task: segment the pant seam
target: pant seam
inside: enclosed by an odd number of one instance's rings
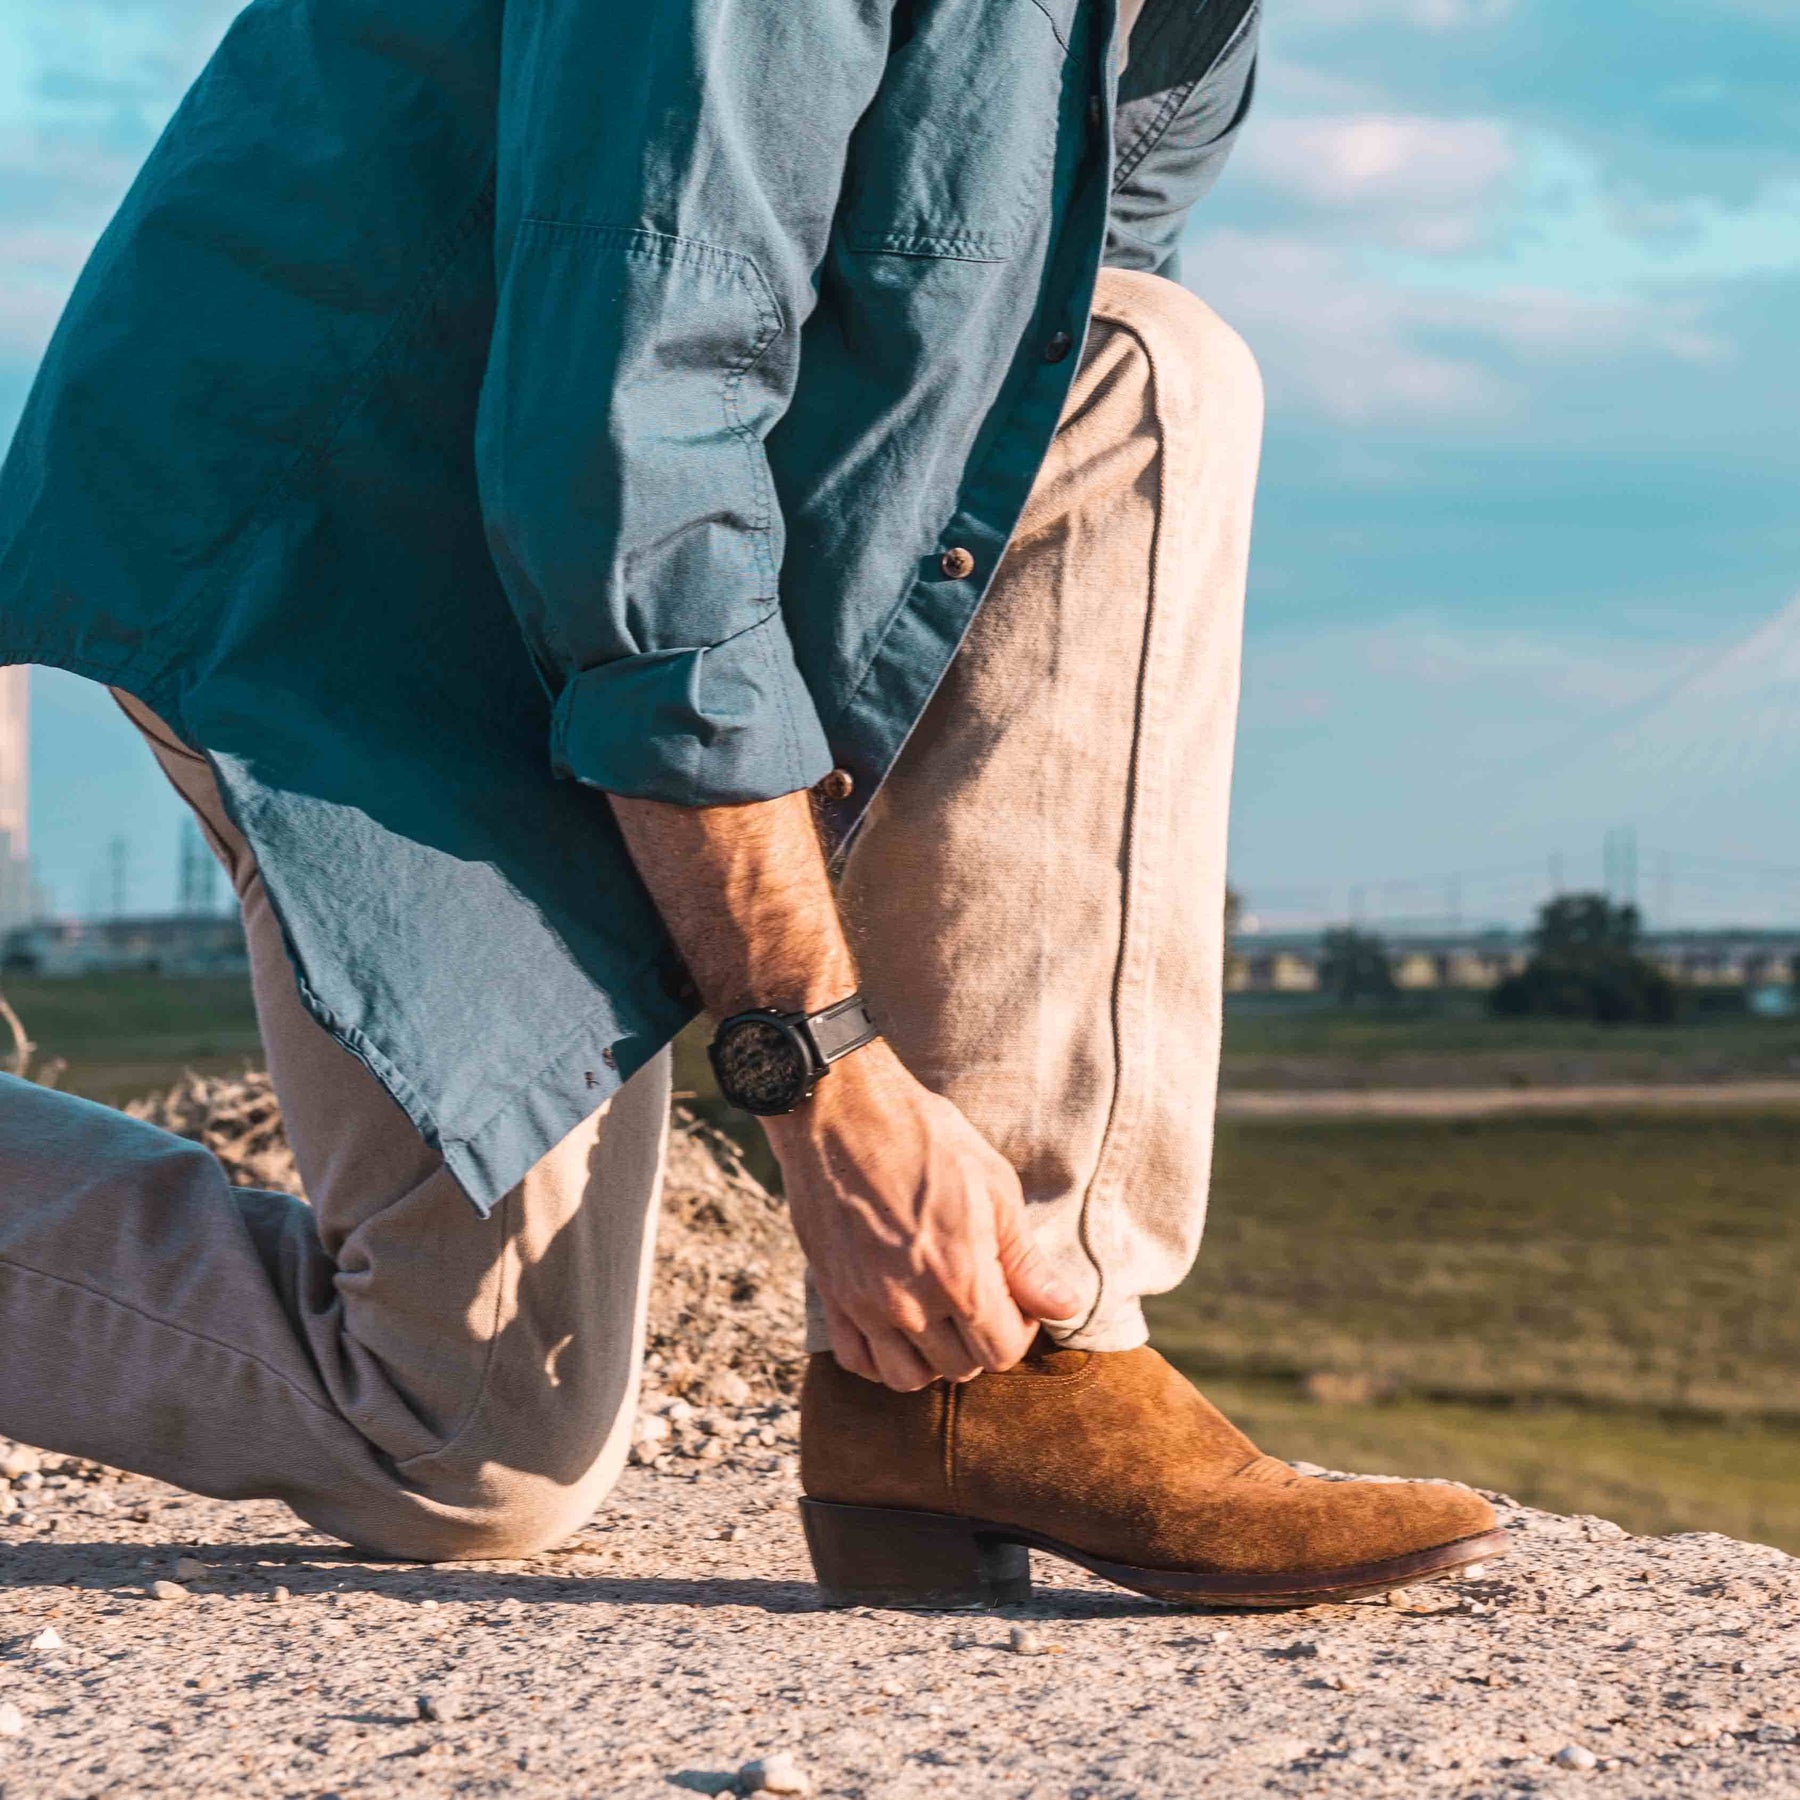
[[[33,1277],[57,1287],[86,1295],[156,1328],[185,1339],[219,1349],[267,1374],[307,1405],[342,1427],[346,1425],[344,1417],[331,1405],[308,1393],[289,1376],[260,1356],[205,1333],[160,1317],[102,1290],[7,1257],[0,1257],[0,1270]]]
[[[1167,439],[1161,372],[1149,337],[1121,312],[1109,315],[1096,311],[1096,316],[1128,333],[1143,352],[1149,372],[1150,413],[1156,430],[1157,510],[1149,556],[1149,586],[1133,727],[1133,741],[1125,810],[1119,956],[1113,985],[1112,1018],[1115,1051],[1113,1090],[1093,1172],[1084,1190],[1078,1222],[1078,1240],[1097,1278],[1094,1299],[1076,1327],[1066,1335],[1073,1338],[1091,1330],[1108,1302],[1107,1270],[1098,1246],[1098,1210],[1116,1184],[1115,1170],[1129,1154],[1143,1105],[1141,1079],[1135,1079],[1139,1031],[1134,1029],[1150,974],[1140,944],[1142,920],[1152,901],[1154,884],[1148,869],[1146,813],[1154,810],[1154,773],[1148,766],[1151,749],[1149,726],[1154,698],[1163,553],[1169,506]]]

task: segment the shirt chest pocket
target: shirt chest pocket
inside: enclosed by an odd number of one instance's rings
[[[1071,85],[1084,79],[1071,54],[1078,8],[1090,0],[901,0],[895,9],[894,45],[880,90],[851,139],[838,227],[847,250],[985,261],[1012,256],[1048,206],[1059,126],[1070,110]]]

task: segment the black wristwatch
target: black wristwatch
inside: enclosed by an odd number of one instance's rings
[[[790,1113],[811,1095],[817,1083],[833,1064],[878,1037],[879,1031],[860,992],[814,1014],[788,1013],[770,1009],[749,1009],[723,1020],[708,1050],[721,1093],[730,1104],[752,1114],[765,1117]]]

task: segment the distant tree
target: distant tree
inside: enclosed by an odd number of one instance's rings
[[[1235,947],[1235,940],[1242,923],[1243,915],[1242,897],[1236,889],[1227,886],[1224,903],[1224,978],[1227,992],[1236,991],[1245,985],[1248,971],[1246,963]]]
[[[1345,1005],[1353,1005],[1364,999],[1379,1001],[1391,1000],[1397,991],[1386,946],[1381,937],[1349,926],[1331,929],[1324,936],[1319,972],[1321,988]]]
[[[1497,1015],[1533,1015],[1588,1019],[1603,1023],[1668,1023],[1676,1016],[1678,996],[1674,982],[1640,953],[1641,919],[1636,906],[1615,904],[1603,895],[1589,893],[1558,896],[1542,907],[1532,941],[1533,951],[1525,969],[1504,979],[1492,992],[1490,1006]]]

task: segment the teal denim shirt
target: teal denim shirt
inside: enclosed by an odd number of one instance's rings
[[[1011,533],[1068,391],[1100,260],[1164,269],[1188,207],[1211,179],[1248,101],[1256,31],[1252,0],[1147,0],[1122,85],[1112,82],[1112,0],[254,0],[186,99],[75,288],[0,476],[0,660],[50,662],[136,693],[208,757],[259,863],[309,1007],[382,1080],[484,1210],[693,1015],[692,989],[617,836],[605,792],[699,805],[775,797],[846,769],[855,791],[828,811],[841,838],[884,776],[962,637]]]

